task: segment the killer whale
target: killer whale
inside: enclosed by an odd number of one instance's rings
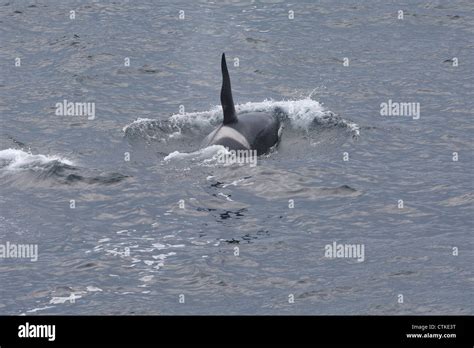
[[[223,53],[221,61],[222,81],[222,85],[220,98],[223,111],[223,123],[206,137],[203,142],[204,147],[212,145],[221,145],[231,150],[256,150],[258,155],[267,153],[272,147],[278,143],[280,124],[279,120],[271,114],[259,112],[244,113],[237,115],[235,109],[232,95],[230,79],[225,58],[225,53]]]

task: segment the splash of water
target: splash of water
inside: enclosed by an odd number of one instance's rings
[[[236,105],[236,111],[240,114],[254,112],[261,112],[272,113],[286,120],[292,128],[307,131],[316,126],[339,126],[349,129],[355,137],[359,135],[359,126],[352,122],[345,120],[327,109],[320,102],[308,98],[297,100],[286,100],[282,101],[266,100],[259,102],[250,102]],[[220,105],[215,105],[209,111],[199,112],[195,112],[171,115],[168,120],[162,121],[140,118],[125,126],[123,130],[126,134],[132,132],[143,130],[144,131],[156,124],[161,130],[165,127],[173,129],[173,133],[180,132],[183,127],[194,127],[194,128],[208,131],[222,122],[222,109]]]
[[[39,154],[35,155],[29,152],[26,152],[22,150],[9,148],[10,149],[0,150],[0,168],[4,170],[12,171],[31,170],[43,169],[52,163],[56,163],[70,166],[74,165],[72,161],[55,155],[50,156]]]

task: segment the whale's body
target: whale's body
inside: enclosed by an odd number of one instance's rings
[[[258,155],[266,153],[275,145],[278,144],[280,123],[278,119],[271,114],[259,112],[236,114],[231,91],[231,86],[224,53],[223,53],[221,65],[223,80],[221,92],[221,102],[224,115],[223,124],[208,135],[204,140],[203,146],[216,145],[221,145],[231,150],[256,150]]]

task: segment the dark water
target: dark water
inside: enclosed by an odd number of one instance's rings
[[[0,258],[0,314],[473,314],[473,210],[474,4],[470,1],[312,1],[289,3],[282,1],[171,2],[117,1],[3,1],[0,5],[0,127],[0,243],[38,244],[38,260]],[[199,150],[200,141],[220,122],[220,53],[227,53],[237,110],[271,112],[285,121],[279,149],[260,158],[256,167],[217,164],[215,148]],[[364,260],[325,257],[325,246],[334,242],[364,245]],[[420,117],[380,116],[380,104],[388,101],[420,103]],[[65,101],[95,103],[95,118],[55,115],[56,104]],[[69,19],[70,10],[76,11],[76,19]],[[404,19],[397,19],[399,9],[404,11]]]

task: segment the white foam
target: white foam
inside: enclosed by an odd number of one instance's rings
[[[288,117],[293,127],[303,129],[307,129],[315,119],[323,123],[335,118],[331,111],[327,109],[319,102],[308,97],[300,100],[285,100],[281,101],[267,100],[260,102],[248,102],[243,104],[239,104],[235,106],[237,113],[264,112],[272,112],[276,109],[282,110]],[[189,124],[199,126],[212,125],[220,122],[222,118],[222,109],[220,105],[212,107],[208,112],[200,112],[171,115],[170,119],[175,125]],[[359,129],[357,124],[342,120],[350,129],[355,131]]]
[[[303,99],[297,100],[285,100],[281,101],[267,100],[260,102],[249,102],[235,106],[237,113],[262,112],[272,112],[276,109],[280,109],[287,115],[293,128],[306,130],[316,120],[323,124],[336,121],[343,124],[356,135],[359,136],[359,127],[357,124],[341,119],[323,106],[322,104],[314,100],[310,96]],[[207,129],[211,129],[222,121],[222,107],[219,105],[211,107],[209,111],[200,112],[180,113],[171,115],[168,120],[174,127],[180,128],[185,125],[198,128]],[[157,122],[157,120],[143,118],[139,118],[123,128],[124,132],[130,127],[138,126],[152,122]],[[180,129],[175,133],[169,137],[180,136]]]
[[[170,252],[166,254],[161,254],[151,256],[156,260],[165,260],[167,257],[176,255],[176,253],[174,252]]]
[[[329,111],[326,109],[318,102],[309,98],[292,101],[280,101],[266,100],[262,102],[254,103],[247,103],[238,106],[238,111],[243,113],[248,112],[269,112],[277,108],[281,109],[286,114],[287,114],[292,126],[296,128],[307,129],[310,124],[312,123],[315,118],[320,118],[328,114]]]
[[[230,153],[224,146],[220,145],[212,145],[194,152],[189,153],[183,152],[175,151],[171,153],[164,158],[164,161],[177,160],[187,159],[198,160],[202,160],[204,163],[216,161],[219,153]]]
[[[309,98],[298,100],[286,100],[282,101],[266,100],[259,102],[249,102],[242,104],[237,104],[235,107],[237,113],[262,112],[272,112],[275,108],[279,108],[286,113],[294,126],[300,128],[307,128],[315,118],[326,116],[329,111],[323,107],[320,103]],[[180,126],[185,124],[202,127],[211,126],[218,123],[222,118],[222,109],[220,105],[212,107],[209,111],[203,112],[181,113],[172,115],[169,119],[173,125]]]
[[[355,136],[359,136],[360,134],[360,126],[357,124],[353,122],[344,121],[349,129],[353,132]]]
[[[29,310],[27,310],[27,313],[34,313],[40,311],[42,311],[48,309],[56,307],[54,306],[43,306],[45,307],[40,307]]]
[[[332,113],[317,101],[308,97],[300,100],[288,100],[276,101],[267,99],[261,102],[250,102],[243,104],[237,104],[235,107],[237,113],[262,112],[273,112],[277,107],[288,115],[292,125],[296,128],[301,128],[305,129],[313,122],[315,118],[323,121],[328,119]],[[209,111],[180,113],[169,116],[170,123],[174,126],[179,127],[185,125],[202,128],[212,128],[222,120],[222,107],[219,105],[214,105]],[[123,128],[124,133],[130,127],[157,121],[149,118],[139,118]],[[350,128],[350,122],[344,121]]]
[[[217,105],[212,107],[209,111],[199,112],[183,113],[173,114],[169,119],[172,125],[179,127],[185,125],[185,124],[197,127],[207,128],[211,128],[221,120],[223,116],[222,113],[222,109],[221,105]],[[237,111],[237,105],[236,108]]]
[[[152,122],[156,122],[157,121],[152,119],[146,118],[136,118],[138,119],[129,124],[122,128],[123,132],[126,132],[128,128],[141,124],[146,123]]]
[[[156,244],[152,244],[152,246],[159,250],[167,248],[166,247],[166,245],[159,243],[154,243]]]
[[[223,184],[222,187],[225,188],[229,186],[236,186],[240,183],[245,181],[246,179],[244,178],[240,178],[242,179],[239,179],[227,184]]]
[[[138,279],[143,282],[147,282],[151,281],[154,277],[153,275],[146,275],[148,276],[143,276],[142,278]]]
[[[74,303],[75,301],[76,300],[82,298],[82,294],[85,292],[78,292],[74,293],[71,293],[70,296],[62,297],[52,297],[50,301],[50,304],[63,304],[68,301],[71,303]]]
[[[68,165],[73,165],[73,162],[69,160],[55,155],[49,156],[40,154],[36,155],[17,149],[13,149],[0,150],[0,166],[5,170],[10,170],[14,171],[16,170],[35,169],[44,167],[47,164],[56,161]]]

